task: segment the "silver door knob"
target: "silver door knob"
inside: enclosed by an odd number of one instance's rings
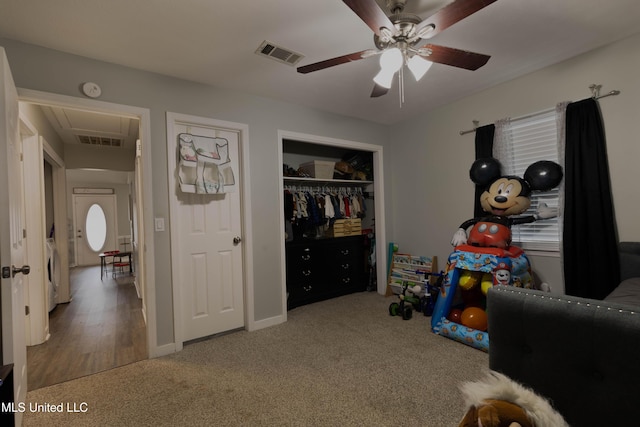
[[[16,274],[21,273],[25,275],[28,275],[30,272],[30,266],[28,265],[24,265],[20,268],[18,268],[12,265],[12,277],[15,277]]]
[[[242,240],[242,238],[238,236],[237,236],[233,238],[233,242],[235,246],[236,245],[239,244]]]

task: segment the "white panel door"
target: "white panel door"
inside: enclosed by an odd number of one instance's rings
[[[99,253],[107,251],[119,250],[117,239],[116,214],[116,195],[77,195],[73,194],[74,214],[74,218],[76,241],[76,259],[77,265],[81,266],[96,265],[100,263]],[[87,228],[87,216],[90,209],[96,204],[103,213],[105,222],[105,235],[104,242],[100,245],[93,248],[90,244],[88,238],[92,230]]]
[[[177,183],[171,190],[174,207],[172,211],[172,230],[178,234],[171,237],[176,247],[178,272],[174,276],[174,285],[180,288],[182,335],[182,342],[244,327],[244,295],[241,210],[241,187],[239,183],[239,132],[211,125],[176,122],[172,127],[173,135],[169,135],[170,175],[175,176],[179,167],[177,135],[186,134],[228,141],[228,156],[234,176],[234,185],[230,192],[215,194],[200,194],[183,192]]]
[[[22,151],[18,128],[18,103],[17,92],[11,74],[4,49],[0,47],[0,190],[0,243],[0,261],[2,268],[1,298],[2,322],[2,364],[14,363],[14,398],[16,403],[25,401],[27,389],[26,345],[25,336],[25,308],[23,282],[23,274],[29,271],[16,272],[23,267],[25,259],[24,218],[22,166]],[[21,425],[22,417],[21,412],[15,412],[15,425]]]

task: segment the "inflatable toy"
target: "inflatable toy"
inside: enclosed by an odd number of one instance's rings
[[[558,211],[541,204],[535,214],[519,216],[531,206],[530,196],[533,191],[547,191],[558,185],[563,177],[561,166],[551,161],[538,161],[529,166],[522,177],[502,175],[500,163],[494,158],[475,160],[469,172],[470,179],[475,183],[487,187],[480,197],[480,204],[488,216],[471,219],[462,223],[450,242],[456,247],[449,257],[443,281],[432,317],[431,327],[433,332],[459,341],[485,351],[489,349],[487,317],[483,309],[487,293],[494,286],[507,285],[528,288],[534,287],[529,260],[521,248],[511,245],[511,226],[554,217]],[[460,314],[450,315],[453,308],[462,310]],[[467,228],[471,228],[468,235]]]
[[[431,321],[431,328],[433,332],[456,340],[484,351],[488,351],[489,345],[488,332],[463,323],[461,315],[459,321],[449,317],[450,311],[461,308],[463,313],[465,308],[472,307],[483,308],[486,293],[480,288],[489,286],[508,285],[529,288],[533,287],[530,262],[523,250],[515,245],[505,249],[460,245],[449,256],[439,295],[436,302]],[[468,276],[470,272],[482,278],[480,285],[470,290],[465,290],[459,286],[460,276]]]
[[[542,219],[554,218],[557,214],[557,209],[547,207],[546,204],[541,204],[534,215],[518,216],[527,210],[531,204],[530,198],[532,191],[547,191],[557,186],[562,179],[563,175],[560,165],[550,161],[538,161],[529,166],[525,172],[523,178],[515,176],[502,176],[500,172],[500,162],[495,158],[477,159],[470,168],[470,178],[475,184],[487,187],[480,197],[480,203],[483,209],[489,216],[470,219],[462,223],[452,239],[452,245],[456,246],[466,243],[472,246],[507,248],[511,243],[511,225],[530,223]],[[473,226],[467,237],[466,229]]]

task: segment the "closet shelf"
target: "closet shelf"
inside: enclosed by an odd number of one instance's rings
[[[283,181],[288,184],[304,184],[327,185],[331,185],[335,186],[337,184],[347,186],[367,186],[374,183],[371,181],[354,180],[332,179],[305,178],[299,177],[283,177]]]

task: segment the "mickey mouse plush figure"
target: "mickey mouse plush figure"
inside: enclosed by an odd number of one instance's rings
[[[522,178],[515,176],[502,176],[501,171],[501,166],[497,159],[491,158],[477,159],[473,164],[469,172],[471,180],[478,185],[486,186],[486,190],[481,194],[480,203],[484,211],[491,214],[487,217],[475,218],[465,221],[454,235],[451,242],[454,247],[465,243],[472,246],[506,248],[511,245],[511,225],[530,223],[540,219],[554,218],[557,214],[557,209],[547,207],[546,204],[542,204],[534,215],[512,217],[521,214],[529,208],[531,203],[530,198],[532,191],[547,191],[557,186],[563,178],[562,168],[557,163],[550,161],[539,161],[534,163],[527,168]],[[465,230],[472,225],[473,225],[468,237]]]

